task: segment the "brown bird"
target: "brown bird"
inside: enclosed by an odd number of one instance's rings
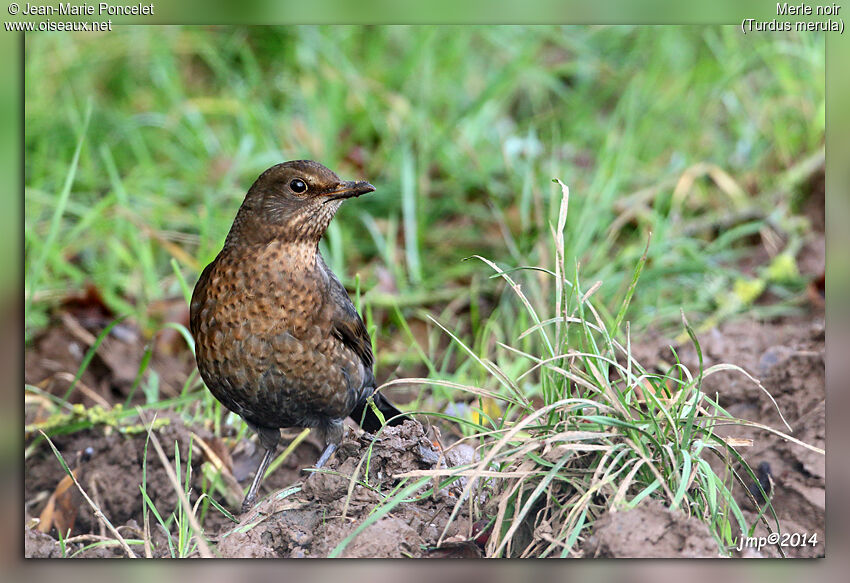
[[[371,397],[389,424],[399,424],[406,418],[376,390],[370,336],[340,281],[326,265],[317,246],[343,200],[376,190],[366,181],[343,181],[333,172],[315,161],[299,160],[279,164],[263,172],[248,191],[218,257],[204,269],[194,289],[190,309],[190,328],[196,343],[196,358],[200,374],[210,391],[223,405],[243,418],[257,433],[266,452],[241,508],[244,513],[253,505],[262,477],[274,455],[282,427],[308,427],[318,429],[327,445],[314,467],[320,468],[334,452],[343,436],[343,420],[349,415],[367,431],[375,432],[383,425],[366,400]]]

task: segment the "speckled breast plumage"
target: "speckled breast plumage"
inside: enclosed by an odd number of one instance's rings
[[[258,427],[323,427],[347,417],[373,378],[361,359],[333,333],[334,310],[340,309],[332,300],[341,294],[348,300],[340,283],[325,266],[315,247],[273,241],[266,244],[225,248],[203,274],[191,302],[190,324],[196,341],[196,357],[202,378],[215,397],[231,410]]]

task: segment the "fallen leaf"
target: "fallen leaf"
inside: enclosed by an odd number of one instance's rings
[[[82,501],[82,497],[77,489],[71,476],[65,475],[57,486],[39,517],[39,522],[36,528],[41,532],[48,533],[54,525],[61,536],[66,537],[72,531]],[[93,449],[89,448],[77,454],[76,468],[72,471],[78,482],[82,479],[82,472],[83,464],[90,459]]]

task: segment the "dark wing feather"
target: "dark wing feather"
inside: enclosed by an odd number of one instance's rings
[[[337,313],[334,319],[334,335],[342,341],[345,345],[356,353],[363,363],[368,373],[371,373],[374,361],[371,345],[371,341],[365,326],[351,304],[342,310],[336,310]]]
[[[332,323],[333,327],[333,334],[358,356],[367,370],[367,376],[371,377],[374,360],[371,344],[371,340],[367,330],[343,286],[336,276],[322,261],[321,266],[328,276],[329,284],[329,301],[333,307]]]

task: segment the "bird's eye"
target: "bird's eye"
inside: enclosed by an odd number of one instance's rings
[[[291,181],[289,186],[292,191],[299,194],[304,192],[308,189],[306,184],[303,180],[295,178]]]

